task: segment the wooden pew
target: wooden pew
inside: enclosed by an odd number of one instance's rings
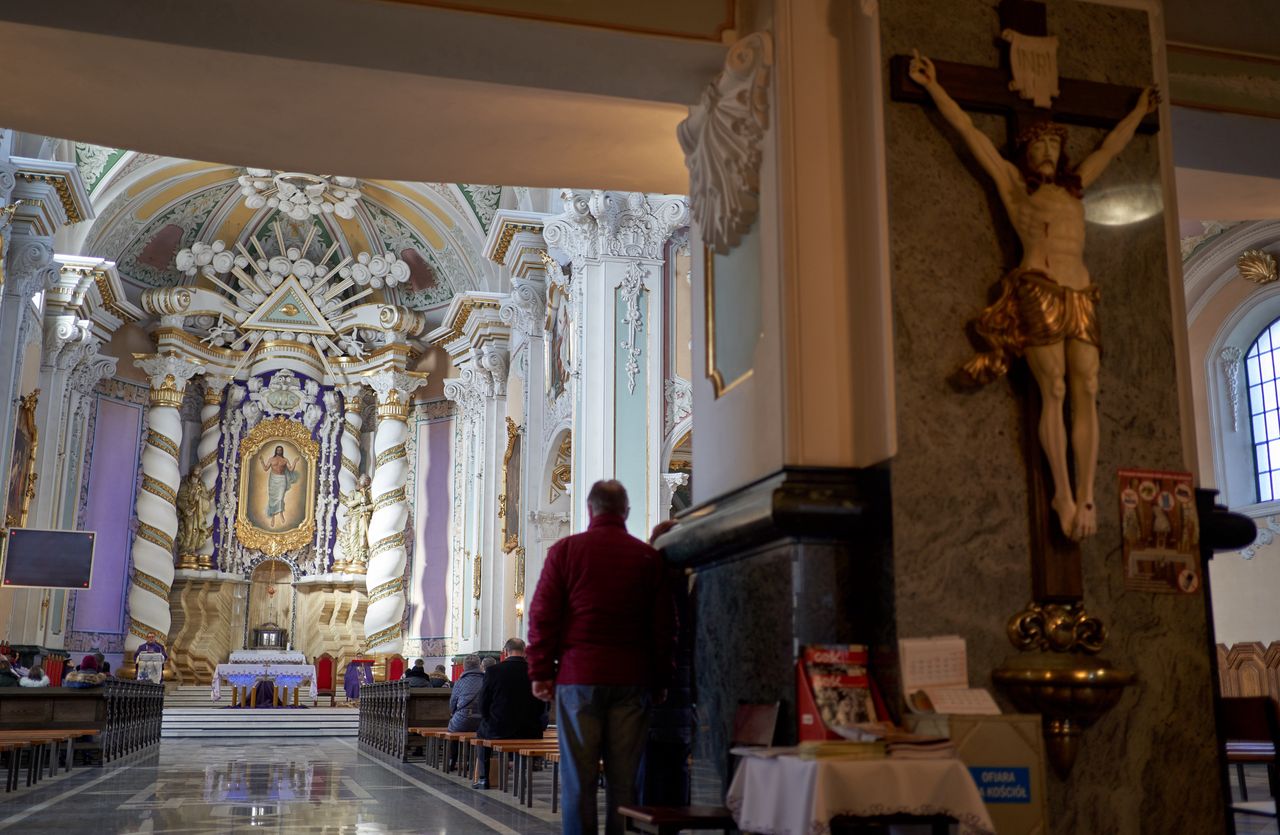
[[[363,685],[360,692],[360,715],[358,737],[362,749],[407,762],[411,748],[425,747],[427,741],[415,730],[421,728],[444,728],[448,725],[450,689],[442,688],[411,688],[404,680]]]
[[[0,692],[0,734],[11,731],[48,733],[73,732],[78,736],[93,736],[93,742],[80,746],[82,750],[98,750],[100,764],[149,748],[160,741],[163,706],[163,686],[158,684],[114,679],[107,679],[101,687],[80,689],[60,687],[34,688],[6,688]]]

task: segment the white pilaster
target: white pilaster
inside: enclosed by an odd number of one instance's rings
[[[547,222],[544,237],[555,258],[571,268],[570,289],[578,316],[576,386],[578,398],[573,418],[573,509],[577,528],[587,519],[585,503],[590,484],[602,478],[619,478],[627,487],[632,507],[628,530],[645,539],[653,525],[666,516],[661,509],[661,457],[664,424],[663,323],[665,292],[663,277],[666,243],[675,231],[688,223],[688,202],[681,196],[596,191],[590,197],[565,191],[564,211]]]

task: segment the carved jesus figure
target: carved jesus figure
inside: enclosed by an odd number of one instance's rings
[[[1051,469],[1054,488],[1052,505],[1065,535],[1078,541],[1097,532],[1097,512],[1094,489],[1098,450],[1097,396],[1100,338],[1095,306],[1099,298],[1084,262],[1085,222],[1082,195],[1131,140],[1144,116],[1154,110],[1160,101],[1156,88],[1145,88],[1137,104],[1079,166],[1072,168],[1065,154],[1066,128],[1046,120],[1033,125],[1018,136],[1013,160],[1006,159],[939,84],[933,63],[917,51],[910,65],[909,76],[929,93],[944,118],[958,131],[984,171],[993,179],[1004,208],[1022,244],[1021,264],[1003,278],[999,299],[983,311],[975,325],[990,349],[967,363],[964,370],[976,381],[985,384],[1006,373],[1013,358],[1024,355],[1043,399],[1037,432]],[[1071,400],[1071,445],[1074,454],[1076,485],[1072,491],[1068,468],[1068,446],[1064,407],[1069,392]]]

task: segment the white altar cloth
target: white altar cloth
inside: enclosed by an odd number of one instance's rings
[[[229,662],[233,664],[251,663],[294,664],[306,664],[306,656],[301,652],[296,651],[255,649],[253,650],[237,650],[231,652]]]
[[[245,688],[251,687],[261,679],[271,679],[277,687],[293,689],[305,684],[309,684],[309,696],[314,699],[317,695],[316,675],[314,664],[233,663],[217,665],[211,688],[211,700],[218,701],[221,695],[221,684],[224,679],[233,685]]]
[[[868,816],[907,814],[924,816],[947,815],[959,821],[960,835],[994,835],[995,829],[967,767],[958,759],[901,760],[897,759],[842,760],[837,758],[807,759],[787,755],[771,757],[746,756],[741,760],[725,801],[741,831],[770,835],[788,833],[830,833],[830,820],[841,815]]]

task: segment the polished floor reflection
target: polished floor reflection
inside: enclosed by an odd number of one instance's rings
[[[556,833],[560,826],[542,809],[529,813],[494,792],[475,792],[460,781],[444,778],[418,764],[391,763],[359,752],[356,742],[343,739],[310,740],[268,739],[224,745],[200,739],[163,741],[157,752],[129,759],[103,769],[85,768],[0,800],[0,831],[32,832],[207,833]]]

